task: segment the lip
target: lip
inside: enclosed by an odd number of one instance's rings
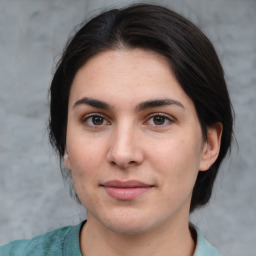
[[[153,188],[154,186],[135,180],[122,181],[116,180],[110,180],[101,185],[104,188],[108,195],[115,199],[120,200],[131,200],[136,198],[147,192]]]

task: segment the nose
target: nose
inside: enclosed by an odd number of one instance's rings
[[[122,169],[126,169],[132,166],[136,166],[141,164],[143,161],[144,156],[143,155],[142,146],[137,135],[136,130],[131,127],[129,128],[119,127],[113,133],[111,137],[110,145],[109,150],[107,154],[107,159],[110,164],[113,165],[117,166]]]

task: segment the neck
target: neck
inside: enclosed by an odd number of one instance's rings
[[[117,256],[121,255],[126,256],[130,255],[151,256],[192,256],[195,249],[195,243],[190,232],[188,223],[178,226],[176,221],[175,225],[166,225],[166,222],[162,227],[138,234],[122,234],[114,232],[103,226],[103,225],[93,218],[88,218],[87,222],[82,229],[80,237],[80,243],[81,251],[83,256],[100,256],[104,254],[106,256]]]

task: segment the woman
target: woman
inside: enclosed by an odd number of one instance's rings
[[[0,255],[176,255],[188,256],[211,255],[220,255],[218,251],[204,239],[198,228],[189,223],[189,214],[197,208],[206,204],[210,199],[213,185],[220,165],[230,147],[232,135],[232,110],[222,68],[213,46],[197,27],[181,16],[170,10],[160,6],[141,4],[132,6],[119,10],[115,9],[102,13],[84,25],[74,36],[67,46],[59,63],[50,88],[50,141],[67,167],[63,172],[71,172],[76,199],[87,209],[87,220],[77,226],[58,229],[32,239],[15,241],[1,248]]]

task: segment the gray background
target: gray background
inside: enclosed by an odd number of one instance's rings
[[[40,233],[65,225],[75,224],[85,217],[85,211],[69,198],[68,188],[64,187],[57,160],[48,143],[47,132],[48,105],[47,92],[54,68],[62,49],[74,26],[106,7],[119,6],[130,3],[132,1],[68,0],[0,0],[0,207],[0,245],[18,238],[29,238]],[[234,142],[231,156],[222,167],[211,203],[204,209],[196,212],[192,217],[193,221],[199,225],[206,236],[225,255],[236,256],[240,255],[255,256],[256,230],[256,150],[256,70],[256,0],[174,0],[164,1],[158,0],[157,3],[165,5],[179,12],[199,25],[213,42],[224,66],[228,85],[236,114],[235,132],[239,148]]]

